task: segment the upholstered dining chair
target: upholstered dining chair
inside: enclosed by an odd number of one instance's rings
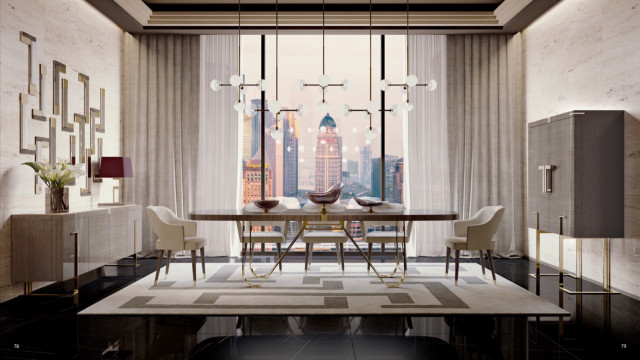
[[[306,244],[305,263],[305,275],[310,266],[312,258],[314,244],[327,243],[334,243],[336,247],[336,253],[338,262],[341,267],[343,274],[345,269],[344,262],[344,244],[347,240],[347,236],[344,231],[343,226],[344,225],[348,231],[351,222],[327,221],[321,222],[308,222],[304,225],[305,229],[302,237],[302,242]]]
[[[147,206],[147,212],[151,226],[158,239],[156,243],[156,249],[160,251],[158,260],[154,285],[157,285],[158,278],[165,250],[167,253],[167,259],[165,273],[165,279],[168,275],[172,251],[187,250],[191,251],[193,279],[194,287],[196,284],[196,252],[199,248],[202,261],[203,278],[205,278],[205,256],[204,249],[206,238],[196,236],[197,225],[196,221],[180,219],[170,210],[163,206]]]
[[[244,237],[243,234],[242,224],[240,221],[236,221],[236,223],[240,240],[243,245],[243,251],[245,255],[248,251],[249,241],[253,244],[258,243],[275,243],[277,248],[278,258],[281,256],[281,245],[286,239],[289,226],[289,221],[259,221],[245,222]],[[248,226],[261,228],[264,226],[267,230],[249,231]],[[252,273],[256,276],[258,276],[255,271],[250,265]],[[282,271],[282,261],[279,265],[279,270]]]
[[[371,262],[373,244],[379,243],[382,244],[395,244],[396,240],[400,244],[404,241],[405,245],[403,248],[403,255],[406,255],[406,245],[409,241],[412,229],[413,221],[408,221],[404,230],[402,228],[403,222],[388,221],[380,222],[362,221],[361,231],[362,231],[364,242],[368,244],[368,257]],[[370,269],[370,264],[366,264],[368,273]],[[397,225],[399,229],[390,230],[391,228],[395,228]],[[376,230],[379,226],[383,230]],[[369,232],[369,228],[375,229]]]
[[[460,250],[479,250],[483,275],[486,279],[485,271],[483,250],[486,250],[488,257],[493,279],[495,285],[496,279],[492,254],[495,244],[493,238],[497,231],[504,213],[504,206],[486,206],[478,211],[474,216],[466,220],[460,220],[454,221],[454,236],[444,239],[447,247],[445,275],[448,279],[449,260],[452,248],[455,252],[455,284],[457,284],[458,280]]]

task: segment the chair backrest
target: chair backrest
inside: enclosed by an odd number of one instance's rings
[[[467,250],[485,250],[493,248],[492,240],[498,229],[502,219],[504,211],[504,206],[486,206],[477,212],[472,219],[474,219],[475,224],[467,227]]]
[[[156,249],[175,250],[184,249],[184,227],[176,224],[175,220],[179,218],[169,209],[163,206],[147,206],[147,212],[151,226],[158,239],[156,245]]]
[[[365,221],[361,223],[361,230],[364,236],[366,235],[369,227],[383,226],[388,227],[396,227],[396,221]],[[406,237],[408,238],[410,237],[413,223],[413,221],[407,221],[405,230],[406,232]],[[403,221],[398,221],[397,223],[398,227],[398,231],[402,232],[402,227]]]
[[[272,226],[272,230],[275,231],[274,227],[279,227],[281,232],[286,238],[289,225],[289,221],[246,221],[245,223],[246,229],[245,227],[245,232],[249,233],[249,224],[253,227],[258,226]],[[236,224],[238,231],[239,236],[242,237],[242,221],[236,221]]]

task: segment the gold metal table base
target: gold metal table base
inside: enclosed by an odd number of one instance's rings
[[[403,236],[401,241],[403,256],[403,271],[402,276],[395,284],[384,280],[394,276],[399,266],[398,247],[399,244],[397,230],[397,221],[396,224],[396,238],[395,242],[396,250],[396,266],[390,275],[381,275],[353,238],[346,227],[344,226],[344,222],[340,222],[342,229],[380,280],[384,284],[390,288],[398,288],[405,280],[407,273],[406,240],[406,232],[405,223],[403,220]],[[252,230],[251,222],[249,222],[249,251],[250,261],[249,266],[250,270],[255,277],[262,280],[259,282],[251,282],[246,276],[245,267],[247,251],[243,249],[242,262],[242,276],[243,280],[249,287],[256,288],[260,287],[264,284],[279,265],[295,243],[303,233],[306,227],[306,221],[289,245],[279,257],[269,272],[265,274],[256,274],[252,266],[253,253]],[[243,244],[245,243],[245,223],[243,220],[242,228]]]

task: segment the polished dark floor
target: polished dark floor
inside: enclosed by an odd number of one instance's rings
[[[640,302],[623,295],[569,295],[558,292],[558,277],[544,277],[539,284],[539,295],[571,312],[572,316],[559,324],[558,318],[497,317],[483,316],[415,317],[388,316],[374,317],[331,317],[325,316],[289,317],[124,316],[76,316],[77,312],[153,271],[156,259],[139,259],[140,267],[108,267],[83,278],[78,305],[72,299],[37,296],[22,296],[0,304],[0,358],[7,359],[546,359],[640,359]],[[495,259],[497,273],[532,292],[536,293],[536,281],[527,275],[535,269],[535,263],[525,259]],[[71,291],[71,283],[60,283],[43,290],[49,292]],[[411,261],[443,262],[444,258],[418,258]],[[317,256],[315,261],[335,261],[334,257]],[[225,258],[209,258],[211,262],[235,261]],[[583,289],[595,288],[593,284],[582,282]],[[302,257],[293,257],[287,261],[302,261]],[[347,257],[347,261],[361,261],[356,257]],[[478,262],[478,259],[462,259],[466,262]],[[550,273],[554,269],[542,269]]]

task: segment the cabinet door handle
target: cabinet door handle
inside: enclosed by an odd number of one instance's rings
[[[545,193],[552,193],[553,191],[553,173],[552,173],[556,168],[556,166],[552,165],[540,165],[538,170],[543,170],[542,173],[542,192]]]

